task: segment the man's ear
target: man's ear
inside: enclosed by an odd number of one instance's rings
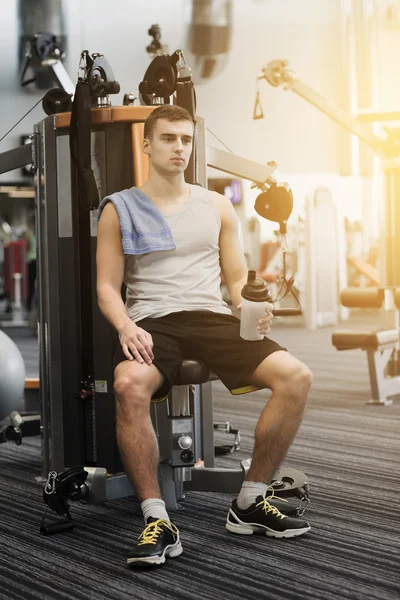
[[[144,138],[142,148],[144,154],[150,155],[150,144],[148,139],[146,138]]]

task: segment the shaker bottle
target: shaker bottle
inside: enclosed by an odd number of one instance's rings
[[[268,284],[261,278],[256,276],[256,270],[249,270],[247,282],[242,289],[241,293],[242,297],[240,332],[240,336],[246,340],[261,340],[265,337],[257,329],[259,319],[265,317],[268,304],[273,302]]]

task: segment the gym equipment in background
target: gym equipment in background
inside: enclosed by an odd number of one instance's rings
[[[73,84],[66,73],[62,63],[66,55],[67,38],[65,34],[65,22],[63,12],[62,0],[17,0],[18,22],[19,52],[20,84],[24,86],[31,84],[39,90],[49,89],[59,82],[66,92],[73,93]]]
[[[196,117],[196,97],[195,90],[192,79],[192,71],[188,66],[182,51],[178,49],[172,55],[164,54],[159,54],[155,56],[146,71],[143,79],[139,86],[139,97],[142,104],[150,106],[150,105],[169,104],[172,98],[175,97],[176,104],[186,109],[194,120]],[[196,159],[197,147],[194,143],[191,156],[187,167],[185,171],[185,179],[189,182],[198,183],[196,176]]]
[[[36,412],[24,411],[25,365],[21,353],[16,345],[4,332],[0,330],[0,444],[13,439],[17,445],[21,444],[23,437],[34,435],[40,434],[40,415]]]
[[[25,381],[25,365],[21,353],[16,345],[10,337],[0,330],[0,419],[2,419],[13,410],[17,410],[23,406],[23,396]]]
[[[386,327],[370,331],[350,330],[337,330],[332,335],[332,344],[340,351],[358,349],[366,351],[367,355],[371,392],[371,399],[366,403],[378,405],[387,406],[393,404],[393,397],[400,396],[400,364],[399,341],[399,330],[397,326],[390,329]],[[381,310],[381,320],[384,315],[388,316],[388,327],[393,319],[393,312],[400,311],[400,287],[398,288],[348,288],[343,290],[340,297],[341,304],[349,308],[373,308]]]
[[[95,502],[132,495],[134,491],[123,469],[116,441],[112,359],[116,333],[100,312],[97,302],[95,272],[98,200],[120,189],[142,185],[147,178],[148,163],[141,150],[145,120],[155,106],[96,107],[90,104],[97,99],[86,93],[80,120],[80,143],[76,146],[70,137],[76,136],[75,94],[73,112],[49,116],[35,126],[33,143],[37,188],[37,209],[40,383],[42,415],[43,482],[51,470],[57,473],[79,464],[88,472],[88,493],[84,501]],[[243,461],[238,469],[219,469],[214,466],[214,427],[212,393],[212,381],[217,379],[204,363],[187,357],[183,362],[178,378],[168,398],[151,405],[151,415],[160,446],[160,484],[168,509],[176,508],[186,489],[209,491],[238,492],[249,466],[249,461]],[[186,175],[186,181],[207,186],[206,169],[207,165],[262,186],[269,183],[277,164],[262,165],[206,145],[205,120],[197,116],[196,158],[192,174]],[[276,494],[298,495],[299,486],[308,486],[306,476],[298,470],[282,468],[275,475]],[[78,195],[79,163],[92,190],[90,168],[96,187],[92,195]],[[156,69],[150,69],[156,86],[160,83],[160,60]],[[282,315],[300,314],[297,308],[278,311]],[[176,97],[192,101],[190,94],[180,95],[177,90]],[[76,152],[83,156],[85,165],[80,164]],[[250,386],[244,392],[257,389]],[[150,95],[151,86],[144,90]],[[0,172],[3,159],[0,154]],[[9,155],[5,164],[10,165]]]
[[[50,89],[43,98],[42,105],[44,112],[48,115],[69,112],[72,108],[72,102],[76,89],[62,62],[65,57],[65,52],[60,39],[50,32],[40,32],[25,40],[25,53],[20,80],[22,88],[37,81],[38,75],[45,74],[50,71],[60,87]],[[98,107],[110,105],[108,96],[119,92],[119,85],[115,80],[110,65],[102,54],[97,53],[90,56],[89,51],[82,51],[78,70],[79,78],[89,83],[91,88],[92,102],[96,99]],[[28,68],[32,68],[35,75],[29,79],[24,79]]]
[[[153,24],[148,31],[148,35],[152,37],[150,44],[146,47],[146,51],[153,60],[156,55],[168,54],[168,46],[161,43],[161,27],[157,24]]]
[[[381,160],[381,166],[385,180],[385,196],[382,209],[383,217],[380,237],[382,241],[380,251],[381,259],[380,286],[376,288],[367,288],[347,291],[342,289],[341,298],[342,304],[347,307],[369,308],[373,297],[372,306],[380,309],[380,329],[364,332],[361,336],[359,331],[339,331],[333,334],[332,342],[339,350],[360,348],[367,350],[372,396],[372,403],[386,406],[391,404],[390,397],[400,395],[400,328],[399,301],[400,271],[398,264],[400,253],[400,204],[399,200],[400,188],[400,141],[398,129],[385,127],[385,133],[380,136],[373,133],[370,128],[344,111],[331,104],[322,96],[298,79],[285,60],[273,60],[265,66],[259,79],[264,79],[274,87],[282,85],[302,97],[368,145]],[[364,122],[392,122],[400,119],[400,111],[380,112],[363,110],[361,115]]]
[[[74,524],[70,511],[70,501],[86,501],[98,486],[100,490],[104,489],[104,483],[100,480],[108,475],[105,473],[97,474],[96,478],[90,477],[92,470],[78,466],[59,473],[50,470],[43,492],[43,500],[47,506],[40,525],[40,531],[43,535],[47,535],[74,530]],[[299,501],[298,507],[280,508],[281,512],[289,516],[302,517],[310,502],[309,497],[309,489],[305,474],[297,470],[287,468],[277,472],[278,476],[282,475],[282,480],[276,480],[273,485],[275,497],[283,499],[294,495]],[[66,514],[66,518],[46,525],[45,522],[48,507],[62,517]],[[245,474],[249,467],[249,461],[242,461],[241,466]],[[199,469],[195,472],[200,474],[203,470]],[[103,501],[111,499],[107,496]],[[232,490],[223,490],[228,493]],[[236,487],[231,491],[236,492]],[[195,484],[194,489],[198,489]]]
[[[384,205],[384,226],[381,232],[381,240],[386,239],[386,244],[382,244],[382,286],[393,286],[400,285],[400,272],[397,263],[400,252],[400,204],[397,200],[399,193],[400,177],[399,179],[400,167],[398,159],[400,155],[400,140],[398,134],[398,130],[386,128],[386,134],[382,137],[371,132],[370,128],[344,111],[329,103],[327,99],[316,92],[296,77],[293,71],[288,68],[288,62],[284,60],[273,60],[262,69],[263,75],[259,77],[264,79],[274,87],[282,86],[296,93],[367,144],[382,161],[383,173],[386,181]],[[400,120],[400,112],[378,113],[363,111],[364,121],[368,115],[370,122]]]
[[[43,109],[47,115],[71,110],[72,103],[71,99],[74,93],[74,85],[69,76],[62,62],[65,57],[62,40],[50,32],[39,32],[30,37],[26,37],[24,41],[24,57],[20,77],[20,86],[25,87],[34,83],[40,87],[45,88],[50,86],[54,80],[60,85],[60,88],[53,88],[48,91],[44,97],[42,103]],[[33,76],[27,79],[26,76],[30,68],[33,72]]]
[[[290,269],[296,279],[296,285],[303,310],[304,322],[308,329],[315,330],[320,327],[336,325],[340,319],[347,319],[347,309],[340,305],[339,298],[340,290],[344,288],[347,284],[346,250],[344,226],[344,220],[341,216],[334,200],[332,191],[326,187],[317,186],[306,195],[305,202],[305,209],[304,220],[299,218],[294,222],[289,222],[289,246],[288,250]]]
[[[232,31],[232,0],[185,0],[184,11],[184,20],[185,26],[183,50],[192,68],[196,85],[206,82],[220,74],[227,64],[231,45]]]
[[[25,240],[12,240],[2,246],[4,259],[3,264],[4,288],[4,293],[10,302],[10,306],[9,319],[4,319],[0,320],[0,327],[6,327],[13,326],[17,327],[24,326],[28,324],[24,317],[22,303],[26,301],[28,289],[27,281],[26,244]]]

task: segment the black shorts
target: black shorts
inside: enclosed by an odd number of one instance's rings
[[[259,365],[265,358],[274,352],[286,349],[265,336],[262,340],[248,341],[240,337],[240,320],[235,316],[205,310],[201,311],[183,311],[172,313],[160,318],[145,318],[135,323],[151,335],[154,343],[153,352],[154,356],[153,363],[163,374],[165,380],[159,390],[153,395],[153,399],[161,398],[167,394],[173,386],[180,369],[183,358],[200,360],[206,363],[212,372],[216,374],[231,393],[242,393],[238,390],[250,385],[246,379]],[[113,363],[114,368],[122,361],[127,360],[118,341],[114,352]]]

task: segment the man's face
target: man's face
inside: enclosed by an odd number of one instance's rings
[[[193,124],[186,120],[170,122],[164,119],[158,119],[155,124],[151,137],[144,140],[143,151],[149,155],[151,164],[158,169],[166,172],[170,174],[178,174],[184,172],[188,164],[192,150],[193,142]]]

